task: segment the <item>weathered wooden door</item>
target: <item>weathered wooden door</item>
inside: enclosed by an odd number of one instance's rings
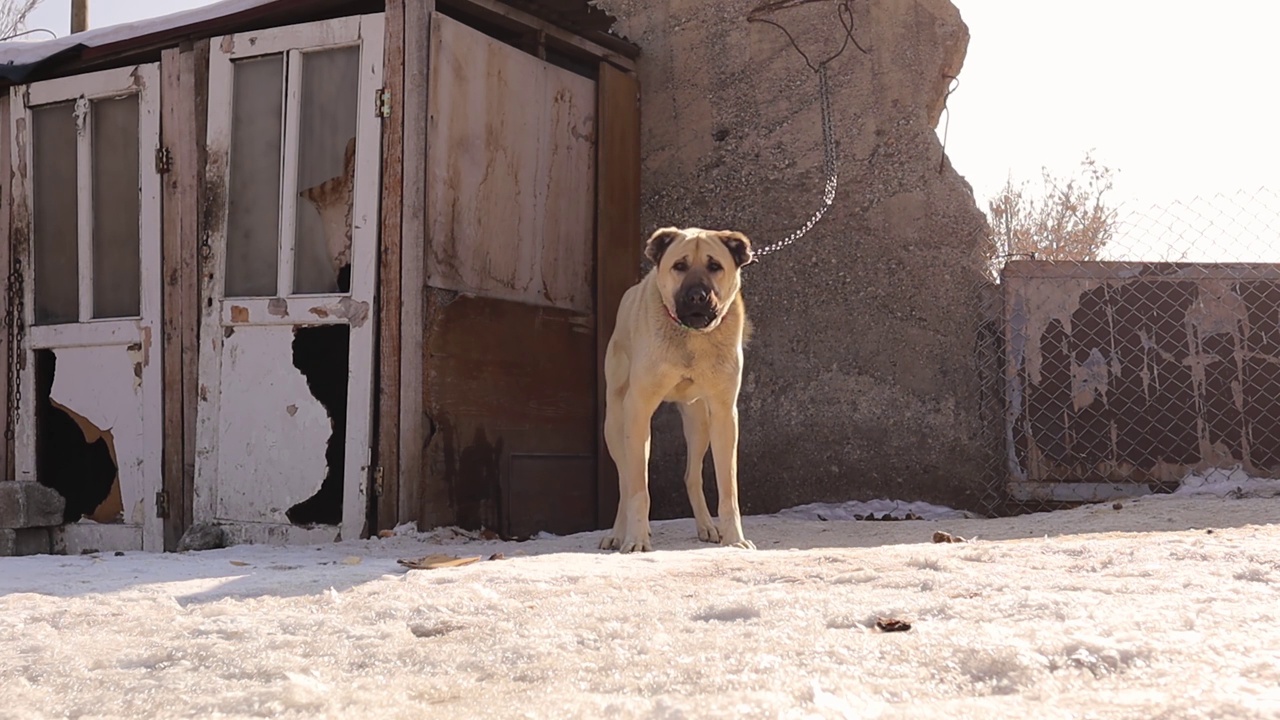
[[[365,527],[369,460],[380,159],[380,83],[383,64],[383,16],[369,15],[214,38],[211,51],[207,183],[218,203],[202,248],[202,307],[194,519],[227,525],[236,541],[308,542],[359,537]]]
[[[596,526],[596,311],[594,263],[596,195],[597,88],[595,78],[550,63],[436,12],[431,21],[427,139],[427,316],[424,355],[424,408],[434,432],[425,452],[420,523],[484,526],[518,538],[544,531],[569,534]]]
[[[15,473],[18,480],[37,480],[58,489],[67,499],[69,520],[89,516],[94,522],[69,525],[64,534],[70,550],[163,550],[163,526],[157,512],[157,494],[161,487],[160,247],[159,98],[158,65],[146,64],[16,87],[12,92],[12,147],[15,179],[14,248],[22,267],[25,336],[20,358],[21,401],[15,439]]]

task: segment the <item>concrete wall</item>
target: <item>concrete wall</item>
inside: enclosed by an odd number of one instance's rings
[[[981,440],[974,344],[981,276],[978,248],[985,224],[967,183],[946,163],[936,131],[950,75],[958,75],[968,43],[968,29],[949,0],[887,0],[854,4],[856,36],[869,56],[850,48],[829,70],[841,157],[841,184],[834,207],[809,236],[746,270],[745,295],[757,332],[746,353],[746,374],[741,402],[741,496],[746,513],[761,513],[804,502],[875,498],[920,499],[976,509],[990,451]],[[620,20],[616,30],[642,46],[644,228],[685,225],[742,230],[763,246],[798,228],[820,203],[823,184],[817,80],[779,30],[745,19],[760,0],[597,0]],[[655,421],[651,483],[655,518],[690,515],[681,480],[684,448],[677,413],[667,406]],[[811,57],[826,57],[842,40],[833,3],[823,0],[775,13]]]

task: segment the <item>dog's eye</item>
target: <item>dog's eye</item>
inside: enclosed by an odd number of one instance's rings
[[[674,263],[672,267],[674,271],[681,272],[687,272],[689,268],[688,262],[681,260]]]
[[[723,269],[722,265],[714,260],[708,261],[707,267],[708,271],[713,272],[718,272]]]

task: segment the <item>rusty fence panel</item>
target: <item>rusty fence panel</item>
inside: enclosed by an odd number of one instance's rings
[[[981,292],[982,314],[974,343],[983,390],[980,405],[993,450],[989,493],[982,501],[990,515],[1024,512],[1177,490],[1189,476],[1220,472],[1259,477],[1280,477],[1280,195],[1266,190],[1117,214],[1113,237],[1092,260],[1002,258],[993,267],[993,284]]]

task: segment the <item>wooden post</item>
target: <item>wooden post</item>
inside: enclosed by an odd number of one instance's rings
[[[604,372],[604,359],[622,296],[628,288],[639,280],[643,243],[640,213],[641,182],[640,89],[638,77],[602,61],[599,67],[597,125],[596,301],[597,379],[597,413],[598,509],[597,526],[602,529],[612,527],[618,506],[619,491],[616,467],[607,449],[603,434],[607,390]]]
[[[73,34],[88,30],[89,26],[88,0],[72,0],[71,5],[71,31]]]

